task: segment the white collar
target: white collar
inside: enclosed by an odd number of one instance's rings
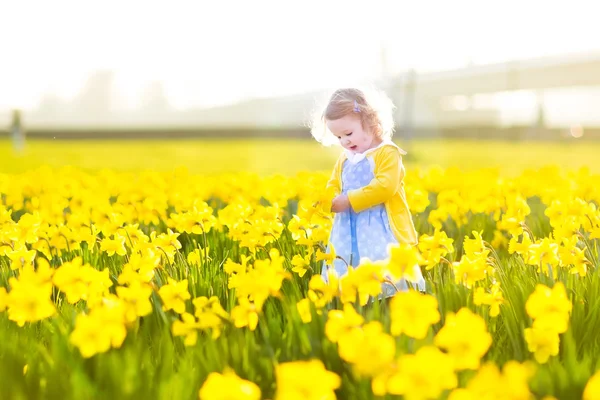
[[[362,153],[355,153],[349,150],[345,149],[344,150],[346,157],[350,163],[355,164],[364,159],[366,155],[386,145],[390,145],[398,149],[402,155],[407,155],[406,151],[398,147],[395,143],[388,139],[382,141],[378,146],[369,149]]]

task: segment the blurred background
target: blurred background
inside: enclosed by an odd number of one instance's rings
[[[186,168],[197,173],[248,171],[269,174],[330,169],[341,149],[322,147],[312,139],[307,126],[318,103],[335,88],[372,83],[387,92],[396,105],[396,142],[409,151],[406,162],[411,167],[499,168],[505,174],[552,164],[573,168],[584,166],[599,172],[600,128],[600,24],[596,23],[600,6],[594,1],[551,2],[534,0],[472,1],[261,1],[26,1],[0,3],[0,167],[2,172],[17,172],[45,165],[53,167],[72,165],[91,170],[106,168],[125,170]]]

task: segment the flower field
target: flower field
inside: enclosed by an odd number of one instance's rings
[[[0,174],[0,399],[384,399],[600,399],[600,285],[598,243],[600,236],[600,175],[589,169],[558,166],[524,169],[509,177],[486,167],[463,170],[448,167],[408,168],[404,186],[419,237],[419,245],[391,247],[389,259],[379,263],[364,259],[360,267],[341,278],[331,276],[327,284],[320,275],[336,254],[324,252],[333,216],[330,212],[331,193],[324,189],[329,174],[310,170],[283,175],[246,172],[202,174],[181,168],[129,171],[116,168],[36,167]],[[427,292],[400,292],[387,301],[376,300],[386,273],[405,278],[418,261],[427,282]]]

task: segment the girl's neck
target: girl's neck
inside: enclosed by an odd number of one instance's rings
[[[380,145],[383,141],[381,137],[377,136],[375,136],[371,144],[371,145],[368,150],[375,148]]]

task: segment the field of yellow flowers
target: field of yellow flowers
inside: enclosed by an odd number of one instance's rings
[[[338,280],[332,276],[326,285],[320,274],[334,256],[324,252],[332,219],[329,193],[324,189],[328,173],[302,172],[290,175],[259,175],[247,172],[202,175],[180,167],[167,171],[124,172],[111,169],[89,171],[76,167],[44,167],[0,175],[0,399],[369,399],[373,398],[438,399],[600,399],[600,285],[598,243],[600,236],[600,176],[585,168],[568,171],[559,167],[528,169],[513,177],[501,176],[496,170],[437,168],[407,170],[406,192],[420,238],[418,247],[397,246],[385,262],[363,261],[361,266]],[[388,302],[376,301],[385,271],[403,277],[417,261],[423,268],[428,293],[399,292]]]

